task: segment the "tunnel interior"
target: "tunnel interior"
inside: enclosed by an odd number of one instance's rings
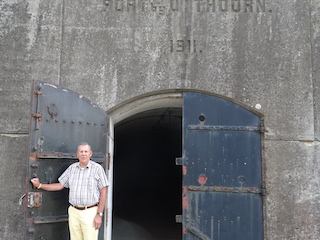
[[[182,201],[182,173],[181,166],[176,165],[175,159],[182,156],[182,108],[159,108],[140,113],[130,117],[122,121],[115,125],[115,138],[113,193],[113,240],[122,239],[131,240],[132,239],[178,240],[182,239],[181,223],[177,223],[175,219],[176,215],[181,215],[182,211],[181,203]]]

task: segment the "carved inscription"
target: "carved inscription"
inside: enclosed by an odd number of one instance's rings
[[[267,0],[103,0],[105,7],[105,11],[113,11],[120,14],[140,14],[153,13],[159,15],[172,14],[177,13],[177,16],[184,16],[178,13],[207,14],[211,17],[219,13],[259,13],[272,12],[271,10],[267,10]],[[180,39],[177,35],[177,38],[170,40],[168,45],[170,53],[189,53],[187,54],[203,53],[201,47],[204,48],[203,44],[199,43],[198,40],[192,39],[188,37]]]
[[[181,40],[171,40],[170,43],[170,52],[177,52],[194,53],[199,52],[199,53],[203,52],[201,50],[196,48],[196,40],[185,40],[179,39]]]
[[[159,14],[163,14],[167,12],[202,12],[200,13],[209,12],[248,12],[246,13],[255,12],[266,12],[266,0],[169,0],[171,1],[165,0],[104,0],[104,5],[110,10],[121,12],[154,12]]]

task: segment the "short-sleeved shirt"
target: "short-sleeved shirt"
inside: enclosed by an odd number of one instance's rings
[[[108,181],[103,167],[99,164],[90,160],[88,164],[85,168],[81,168],[79,162],[73,164],[68,167],[62,175],[58,179],[61,184],[66,188],[70,188],[69,195],[69,204],[74,205],[89,206],[98,203],[100,198],[100,189],[108,186]]]

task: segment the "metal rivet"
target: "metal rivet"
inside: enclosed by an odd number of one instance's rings
[[[38,164],[37,163],[33,163],[32,165],[31,163],[31,168],[35,169],[38,168]]]
[[[202,113],[199,117],[199,120],[202,122],[204,122],[206,118]]]
[[[28,233],[31,234],[35,233],[35,228],[33,227],[29,227],[27,230]]]

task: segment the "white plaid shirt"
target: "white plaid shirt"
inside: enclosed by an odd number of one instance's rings
[[[62,175],[58,179],[61,184],[66,188],[70,188],[69,195],[69,204],[74,205],[89,206],[98,203],[100,198],[100,194],[99,189],[108,186],[108,181],[104,170],[102,166],[96,162],[90,161],[86,168],[81,168],[78,162],[73,164],[68,167]]]

